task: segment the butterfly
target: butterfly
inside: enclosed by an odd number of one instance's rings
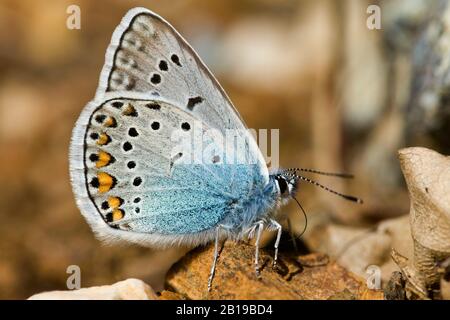
[[[169,23],[155,13],[144,8],[133,8],[126,14],[114,32],[108,47],[95,98],[85,106],[73,130],[70,148],[70,169],[71,181],[77,205],[98,238],[109,242],[124,241],[159,248],[181,245],[197,245],[215,241],[215,250],[208,285],[210,291],[218,255],[219,240],[225,238],[240,239],[247,235],[255,236],[255,272],[259,274],[258,258],[261,234],[265,227],[276,231],[274,264],[276,263],[282,227],[276,220],[278,209],[295,195],[301,180],[315,184],[350,200],[360,201],[353,197],[339,194],[297,173],[304,171],[347,177],[343,174],[326,173],[301,168],[269,170],[253,136],[249,132],[243,120],[218,82],[193,49]],[[234,141],[224,147],[222,138],[230,132],[237,133],[240,143]],[[209,153],[191,145],[205,142],[209,147]],[[174,139],[175,135],[192,137],[181,142]]]

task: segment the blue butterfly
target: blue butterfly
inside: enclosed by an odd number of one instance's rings
[[[263,228],[277,230],[274,263],[276,263],[282,227],[276,220],[278,209],[288,200],[294,197],[301,179],[337,193],[297,173],[307,169],[293,169],[269,171],[254,139],[223,89],[192,48],[172,26],[161,17],[144,8],[136,8],[129,11],[116,29],[106,53],[106,58],[95,97],[83,110],[74,128],[70,149],[70,168],[71,180],[78,207],[98,237],[110,242],[123,240],[143,245],[161,248],[178,245],[197,245],[215,241],[215,252],[208,285],[210,290],[217,260],[219,240],[224,237],[238,239],[247,235],[256,237],[255,270],[259,274],[258,251]],[[224,139],[231,132],[235,135],[224,147]],[[208,145],[207,151],[203,148],[195,148],[197,144]],[[354,197],[338,194],[348,199],[360,201]]]

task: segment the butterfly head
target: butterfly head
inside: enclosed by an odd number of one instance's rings
[[[276,186],[279,193],[279,195],[282,200],[294,197],[297,191],[299,180],[299,178],[294,175],[290,172],[286,171],[280,171],[273,174],[274,182]]]
[[[300,172],[304,172],[313,173],[321,175],[332,176],[342,178],[350,178],[354,177],[350,174],[342,173],[333,173],[320,171],[312,169],[298,168],[291,168],[288,169],[276,171],[271,175],[278,190],[281,200],[285,200],[289,198],[294,198],[299,186],[299,182],[302,181],[312,184],[325,190],[329,192],[339,196],[347,200],[359,203],[363,203],[362,199],[335,191],[315,181],[304,176],[297,174]]]

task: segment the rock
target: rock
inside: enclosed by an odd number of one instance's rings
[[[162,300],[184,300],[188,299],[186,297],[182,295],[171,291],[165,290],[163,290],[159,295],[159,299]]]
[[[142,281],[137,279],[127,279],[111,285],[100,286],[78,289],[80,290],[54,291],[44,292],[31,296],[28,300],[152,300],[159,299],[151,287]]]
[[[329,259],[325,255],[315,253],[303,256],[279,254],[278,267],[272,269],[273,253],[265,249],[260,249],[261,279],[256,278],[254,267],[254,259],[255,247],[247,244],[230,241],[226,241],[221,251],[217,264],[215,276],[212,285],[212,290],[208,292],[207,285],[214,249],[214,245],[199,248],[191,252],[175,265],[169,272],[167,279],[167,285],[177,293],[185,296],[189,299],[318,299],[383,299],[382,292],[368,289],[364,280]]]

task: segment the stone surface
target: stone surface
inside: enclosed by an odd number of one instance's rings
[[[264,249],[260,249],[261,279],[256,278],[254,267],[254,259],[255,247],[247,244],[225,241],[217,265],[215,277],[213,281],[212,290],[208,293],[207,286],[208,278],[213,257],[214,246],[212,245],[194,250],[187,255],[170,270],[167,279],[167,285],[174,291],[191,299],[383,299],[383,294],[378,291],[369,290],[365,285],[365,281],[336,263],[329,260],[327,256],[320,254],[310,254],[305,256],[285,255],[280,253],[278,265],[274,270],[272,266],[272,251]]]
[[[31,296],[28,300],[154,300],[158,298],[152,288],[142,281],[137,279],[126,279],[128,280],[121,281],[111,285],[100,286],[78,289],[80,290],[54,291],[44,292]]]

